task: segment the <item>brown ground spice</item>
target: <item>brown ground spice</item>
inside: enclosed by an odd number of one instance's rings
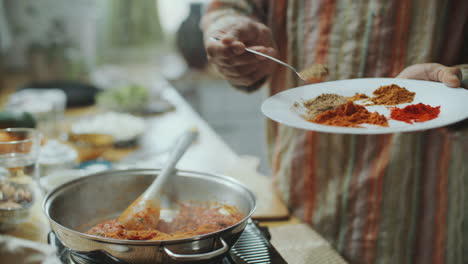
[[[372,124],[381,126],[388,127],[388,122],[386,117],[376,112],[371,113],[363,106],[355,104],[351,101],[346,102],[348,103],[338,106],[335,110],[326,111],[321,114],[317,115],[312,121],[313,122],[326,125],[344,127],[361,127],[360,124]]]
[[[350,101],[356,101],[364,99],[368,99],[369,98],[366,94],[360,93],[356,93],[354,94],[356,95],[349,97],[346,98]]]
[[[373,92],[375,96],[368,99],[367,101],[372,102],[366,105],[395,105],[405,103],[410,103],[414,100],[415,93],[409,91],[405,88],[399,86],[395,84],[393,84],[386,86],[382,86]]]
[[[322,94],[313,99],[309,100],[302,103],[305,108],[307,112],[304,118],[307,120],[313,120],[317,115],[329,110],[333,110],[340,105],[346,103],[347,101],[346,97],[336,94]]]

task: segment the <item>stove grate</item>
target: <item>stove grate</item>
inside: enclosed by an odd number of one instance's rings
[[[240,264],[285,264],[287,263],[270,243],[269,240],[271,237],[267,228],[260,227],[256,224],[250,221],[249,222],[241,236],[237,242],[232,248],[229,255],[233,263]]]
[[[219,264],[288,264],[270,243],[269,240],[271,238],[267,228],[260,227],[255,223],[249,220],[249,221],[244,231],[237,242],[232,248],[227,256],[220,261]],[[52,231],[49,235],[49,243],[57,248],[57,254],[64,264],[118,264],[123,262],[107,254],[98,256],[94,256],[91,254],[103,254],[98,252],[90,252],[85,255],[74,252],[64,246]],[[101,261],[96,262],[96,258]]]

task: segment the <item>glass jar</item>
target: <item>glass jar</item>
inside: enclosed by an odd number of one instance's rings
[[[14,112],[27,112],[33,115],[37,123],[37,129],[47,138],[60,138],[61,129],[60,125],[63,121],[66,104],[66,95],[61,89],[38,89],[30,88],[28,89],[24,89],[12,94],[9,98],[5,108],[7,111]]]
[[[38,186],[38,179],[39,175],[37,163],[41,139],[41,135],[36,129],[20,128],[9,128],[5,129],[0,129],[0,231],[7,231],[15,228],[15,226],[27,220],[29,216],[31,209],[34,205],[39,203],[40,189]]]

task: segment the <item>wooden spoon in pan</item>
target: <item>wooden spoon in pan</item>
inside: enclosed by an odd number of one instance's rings
[[[193,128],[183,134],[180,140],[178,141],[167,162],[162,169],[160,173],[149,187],[121,214],[118,220],[126,229],[133,230],[144,230],[155,229],[158,223],[160,214],[160,191],[169,177],[169,176],[173,174],[175,166],[180,159],[197,136],[199,131],[195,128]]]

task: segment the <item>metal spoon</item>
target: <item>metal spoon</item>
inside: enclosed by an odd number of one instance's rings
[[[314,64],[308,67],[301,71],[298,70],[292,66],[282,61],[270,56],[260,52],[253,50],[249,48],[245,48],[245,50],[254,54],[265,57],[288,68],[294,72],[299,78],[306,82],[310,83],[319,82],[324,80],[328,77],[329,73],[328,69],[325,65],[321,64]],[[209,38],[214,41],[218,41],[221,39],[214,37]]]
[[[132,230],[142,230],[155,229],[158,223],[160,214],[160,205],[159,198],[161,189],[169,177],[173,173],[175,166],[191,144],[198,135],[198,130],[194,128],[183,134],[180,140],[178,141],[167,162],[162,169],[159,175],[140,197],[135,200],[120,216],[117,221],[126,228]]]

